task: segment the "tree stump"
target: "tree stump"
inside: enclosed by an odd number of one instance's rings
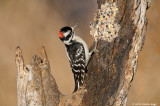
[[[68,95],[63,95],[59,90],[54,78],[51,74],[49,61],[48,60],[46,51],[44,47],[42,47],[41,52],[41,56],[34,55],[31,62],[29,65],[25,65],[21,49],[17,46],[16,53],[16,63],[18,72],[17,81],[17,86],[18,106],[58,106],[115,106],[125,106],[127,101],[127,94],[129,90],[135,74],[137,69],[138,61],[138,56],[139,52],[142,48],[144,41],[147,24],[146,11],[151,5],[151,0],[97,0],[98,8],[95,17],[94,21],[90,25],[91,30],[90,31],[91,34],[98,43],[98,48],[99,52],[94,54],[88,66],[88,72],[86,75],[85,82],[83,88],[72,94]]]

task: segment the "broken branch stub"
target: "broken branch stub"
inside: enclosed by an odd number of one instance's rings
[[[16,50],[16,63],[18,71],[17,82],[18,106],[34,106],[32,105],[39,106],[49,106],[58,105],[59,101],[59,97],[60,93],[58,90],[57,83],[56,85],[55,80],[53,77],[50,72],[50,66],[47,57],[46,52],[44,47],[42,47],[41,52],[42,58],[35,55],[32,58],[31,64],[24,66],[24,64],[22,52],[20,48],[18,47]]]

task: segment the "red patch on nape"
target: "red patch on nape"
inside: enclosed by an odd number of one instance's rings
[[[61,31],[57,32],[59,33],[59,37],[62,38],[64,37],[63,33]]]

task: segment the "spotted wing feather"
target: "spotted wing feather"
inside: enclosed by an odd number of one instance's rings
[[[66,50],[75,50],[73,51],[67,52],[71,54],[68,54],[68,55],[70,59],[68,60],[70,60],[70,64],[72,69],[73,75],[74,73],[75,87],[74,92],[76,91],[82,86],[84,82],[85,72],[86,67],[85,66],[85,51],[83,45],[82,45],[79,43],[72,45],[72,47],[70,47]]]

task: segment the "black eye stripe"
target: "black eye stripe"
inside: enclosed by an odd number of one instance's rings
[[[67,39],[68,41],[71,36],[71,34],[70,34],[66,37],[66,41]]]
[[[63,40],[61,41],[66,41],[70,39],[72,36],[71,32],[70,34],[65,37],[59,39]]]

